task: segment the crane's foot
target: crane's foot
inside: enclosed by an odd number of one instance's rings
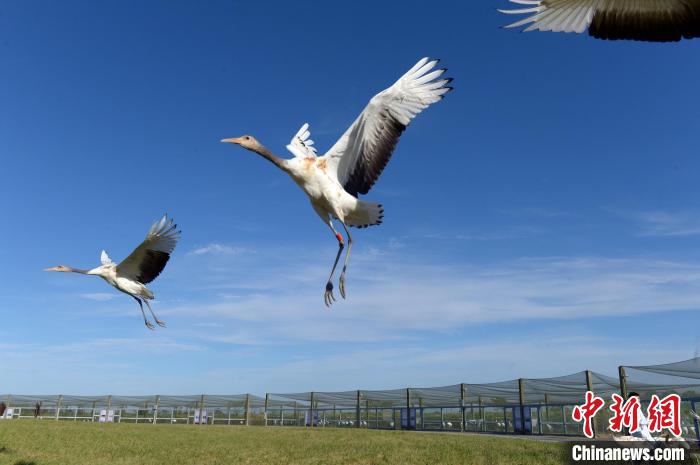
[[[155,319],[156,324],[161,327],[165,328],[166,327],[166,323],[164,321],[157,319]]]
[[[339,290],[342,297],[344,299],[346,298],[345,283],[345,272],[343,271],[340,276],[339,281]]]
[[[147,328],[151,330],[154,330],[155,328],[153,324],[149,321],[148,320],[144,320],[144,322]]]
[[[333,286],[332,282],[328,281],[326,285],[326,289],[324,295],[325,306],[330,307],[335,300],[336,300],[333,294]]]

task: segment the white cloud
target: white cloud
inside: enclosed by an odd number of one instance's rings
[[[636,364],[665,363],[689,356],[681,350],[652,348],[642,340],[619,345],[619,340],[602,339],[594,336],[554,337],[550,334],[539,334],[524,344],[496,334],[489,343],[460,341],[438,347],[425,347],[419,344],[390,347],[366,348],[342,351],[326,346],[321,346],[318,354],[286,361],[277,365],[247,368],[236,372],[236,378],[246,384],[241,388],[255,392],[269,392],[342,391],[358,389],[393,389],[407,387],[428,387],[452,385],[459,383],[487,383],[516,379],[520,377],[534,378],[562,376],[589,369],[615,378],[618,364]],[[214,383],[231,383],[231,372],[214,370],[206,375]]]
[[[336,255],[331,246],[314,249],[267,249],[228,260],[209,255],[207,273],[175,273],[171,285],[183,292],[167,291],[179,300],[160,302],[156,313],[168,316],[168,330],[130,337],[115,337],[107,330],[105,339],[89,339],[67,344],[5,346],[5,365],[11,387],[31,378],[28,370],[42,365],[41,373],[52,388],[78,392],[86,385],[93,390],[196,393],[205,390],[222,392],[367,389],[495,381],[520,377],[546,377],[590,369],[613,375],[617,364],[645,364],[667,362],[691,356],[692,348],[678,346],[669,335],[664,343],[652,345],[628,335],[619,340],[605,339],[590,326],[590,318],[697,309],[700,305],[700,265],[690,262],[629,258],[569,257],[525,258],[486,264],[441,263],[411,254],[412,247],[397,248],[385,244],[375,249],[362,244],[353,253],[347,280],[348,297],[326,310],[322,297],[330,260]],[[174,355],[187,363],[183,371],[152,368],[153,356]],[[65,373],[93,372],[96,366],[120,377],[66,378]],[[523,322],[524,341],[517,341],[512,331]]]
[[[89,339],[75,342],[51,344],[34,343],[30,344],[15,344],[5,348],[7,357],[11,355],[32,358],[40,354],[83,354],[87,357],[93,357],[107,354],[124,353],[135,353],[162,354],[180,352],[197,352],[207,350],[204,346],[192,343],[182,343],[166,337],[122,338],[111,338],[107,337],[103,339]]]
[[[101,302],[110,301],[117,297],[117,295],[112,293],[84,293],[79,295],[81,297],[90,300]]]
[[[440,344],[427,346],[419,342],[397,343],[386,346],[365,345],[360,347],[328,343],[320,344],[314,353],[303,355],[291,353],[281,357],[272,357],[246,349],[230,353],[213,364],[205,362],[216,354],[177,343],[173,340],[123,339],[92,340],[73,344],[52,346],[25,344],[9,349],[3,363],[5,388],[15,393],[126,394],[196,394],[201,392],[242,393],[333,391],[441,386],[459,383],[488,383],[523,377],[532,378],[560,376],[588,369],[615,377],[618,364],[643,365],[679,360],[690,356],[680,348],[660,347],[638,339],[621,341],[581,332],[574,336],[563,336],[556,331],[531,331],[526,344],[495,331],[487,340],[443,339]],[[177,369],[159,366],[163,354],[193,357],[189,364],[179,364]],[[45,381],[36,385],[24,381],[38,377]],[[127,358],[121,357],[115,351],[127,350]]]
[[[187,253],[190,255],[203,255],[207,254],[218,255],[237,255],[249,250],[241,247],[237,247],[221,244],[215,243],[211,243],[205,246],[196,248]]]
[[[666,236],[670,237],[691,236],[700,235],[700,211],[690,210],[669,211],[653,210],[654,211],[634,212],[630,212],[620,213],[621,216],[631,219],[639,223],[641,228],[640,236]]]
[[[517,260],[482,266],[446,265],[429,265],[424,262],[408,263],[401,256],[402,249],[375,251],[356,255],[348,271],[347,285],[348,300],[341,299],[329,310],[323,305],[322,298],[327,269],[316,264],[305,265],[303,260],[293,260],[285,265],[257,270],[255,274],[248,273],[245,267],[237,272],[227,271],[226,278],[214,276],[214,287],[235,287],[242,290],[206,302],[163,307],[163,312],[181,320],[196,318],[198,323],[220,323],[222,327],[215,327],[196,337],[240,344],[277,344],[292,341],[359,342],[394,340],[409,340],[427,332],[445,333],[475,325],[524,321],[556,321],[695,309],[700,308],[700,264],[642,259],[612,259],[593,257],[559,257]]]

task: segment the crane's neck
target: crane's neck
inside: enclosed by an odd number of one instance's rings
[[[77,273],[82,274],[94,274],[90,272],[93,270],[91,270],[79,269],[71,267],[66,266],[66,271],[69,272]]]
[[[286,164],[286,160],[279,157],[275,155],[264,146],[260,145],[259,147],[252,148],[251,150],[257,153],[272,163],[279,168],[286,172],[288,171]]]

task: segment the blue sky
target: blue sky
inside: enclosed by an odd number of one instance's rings
[[[663,363],[692,357],[697,349],[700,299],[700,233],[697,76],[700,41],[665,44],[595,41],[584,35],[522,33],[498,28],[510,19],[495,12],[506,0],[471,2],[443,1],[428,15],[423,2],[323,2],[60,2],[5,1],[0,8],[0,211],[4,217],[0,231],[0,391],[19,393],[222,393],[395,388],[561,375],[589,368],[614,375],[617,365]],[[366,199],[383,203],[387,214],[381,227],[358,231],[347,282],[348,298],[328,310],[323,306],[323,287],[337,246],[300,191],[285,175],[251,153],[217,142],[222,138],[251,133],[280,156],[290,156],[283,147],[305,121],[321,151],[330,147],[371,98],[425,55],[440,57],[454,79],[454,92],[419,116],[404,134],[389,166]],[[176,219],[184,234],[165,272],[151,286],[157,297],[153,307],[169,328],[151,332],[144,327],[136,303],[92,277],[42,273],[41,268],[62,264],[86,268],[98,265],[103,247],[117,261],[125,257],[165,211]]]

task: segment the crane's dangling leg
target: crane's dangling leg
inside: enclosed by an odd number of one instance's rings
[[[345,285],[345,275],[352,247],[353,241],[348,229],[344,221],[341,221],[341,225],[342,224],[347,236],[348,242],[348,246],[344,261],[344,263],[341,274],[339,280],[339,290],[342,297],[344,299],[346,298]]]
[[[150,304],[147,299],[143,299],[146,304],[150,312],[153,317],[155,322],[161,327],[166,327],[166,325],[164,321],[158,319],[157,317],[150,306]]]
[[[133,295],[132,296],[139,304],[142,314],[144,318],[144,322],[147,328],[151,329],[149,330],[154,330],[154,328],[153,324],[149,322],[144,311],[142,301],[137,297]]]
[[[311,202],[313,208],[325,224],[330,228],[338,242],[338,251],[330,274],[326,286],[324,296],[325,306],[330,307],[335,300],[336,300],[333,294],[333,288],[332,279],[338,263],[341,254],[344,247],[343,237],[335,229],[331,218],[328,212],[323,208]]]
[[[333,288],[332,279],[338,263],[341,254],[344,248],[344,244],[342,236],[335,230],[331,223],[331,229],[334,231],[336,239],[338,240],[338,244],[339,248],[330,274],[326,286],[324,297],[325,303],[328,308],[332,303],[332,302],[336,300],[333,294]]]

